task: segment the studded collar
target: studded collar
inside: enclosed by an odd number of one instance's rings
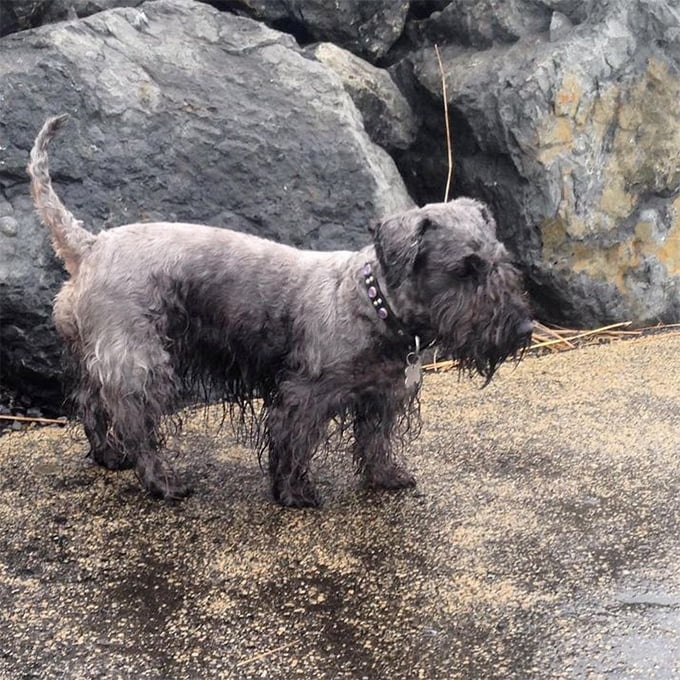
[[[370,263],[366,263],[362,270],[362,277],[367,296],[373,307],[378,317],[398,336],[406,341],[411,345],[416,344],[414,339],[392,309],[381,289],[377,278]]]

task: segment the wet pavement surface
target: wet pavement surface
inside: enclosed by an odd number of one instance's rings
[[[399,493],[364,492],[345,457],[328,454],[317,461],[316,472],[325,500],[322,510],[288,511],[272,504],[255,453],[235,444],[228,427],[216,433],[201,415],[187,423],[179,461],[196,493],[181,504],[165,504],[142,495],[132,472],[109,473],[87,463],[81,431],[45,427],[0,437],[0,678],[280,678],[331,679],[680,678],[680,337],[661,336],[527,359],[518,368],[504,367],[494,383],[484,390],[452,373],[427,374],[423,394],[424,432],[407,456],[419,482],[417,489]]]

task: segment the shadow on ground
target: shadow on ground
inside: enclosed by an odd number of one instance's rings
[[[80,433],[51,428],[8,434],[0,440],[0,678],[303,678],[307,679],[668,678],[680,677],[680,431],[680,338],[661,336],[527,360],[515,369],[505,367],[492,385],[482,391],[451,373],[427,375],[423,396],[424,432],[408,456],[419,482],[417,490],[393,495],[362,492],[347,460],[326,456],[317,466],[326,506],[320,511],[290,511],[272,505],[255,454],[236,445],[227,429],[208,435],[202,416],[189,422],[179,463],[195,487],[195,495],[180,504],[164,504],[143,496],[131,472],[108,473],[89,465]]]

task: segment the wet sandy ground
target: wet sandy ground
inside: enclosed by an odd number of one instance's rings
[[[319,461],[317,474],[326,499],[323,510],[293,511],[273,506],[254,453],[235,445],[228,428],[208,436],[201,416],[188,424],[180,464],[195,487],[195,496],[170,506],[143,496],[131,472],[109,473],[89,465],[80,433],[45,427],[0,438],[0,678],[303,678],[307,679],[668,678],[680,678],[680,338],[663,336],[525,360],[517,369],[508,368],[484,391],[450,373],[427,376],[423,396],[424,432],[408,459],[420,482],[416,490],[394,494],[361,491],[347,460],[331,455]]]

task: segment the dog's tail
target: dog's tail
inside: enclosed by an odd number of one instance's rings
[[[38,213],[42,221],[49,229],[55,253],[64,261],[65,267],[72,277],[76,274],[84,253],[96,240],[95,236],[83,228],[82,224],[66,209],[53,189],[48,168],[47,148],[50,141],[61,126],[68,119],[68,115],[61,115],[47,119],[36,138],[30,154],[30,160],[27,170],[31,180],[31,193]]]

